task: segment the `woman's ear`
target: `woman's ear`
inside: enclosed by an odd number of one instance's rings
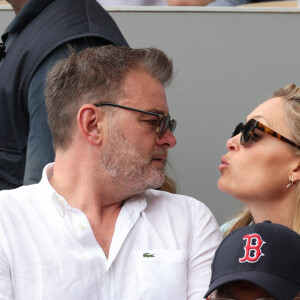
[[[290,175],[294,182],[300,182],[300,159],[295,165]]]
[[[103,111],[91,104],[84,104],[79,110],[77,116],[77,124],[83,138],[89,142],[90,143],[96,145],[100,145],[102,141],[102,131],[103,119],[104,115]]]

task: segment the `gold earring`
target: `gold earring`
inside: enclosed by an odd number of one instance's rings
[[[294,180],[292,176],[289,177],[289,182],[287,186],[286,187],[287,189],[292,185],[294,184]]]

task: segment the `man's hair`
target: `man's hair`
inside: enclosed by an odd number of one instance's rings
[[[171,81],[173,76],[173,66],[172,61],[168,58],[164,52],[154,48],[134,49],[127,47],[110,46],[88,48],[78,53],[72,52],[68,58],[61,60],[54,65],[47,76],[45,93],[48,116],[48,121],[52,134],[54,149],[60,148],[66,150],[71,143],[72,139],[72,133],[76,125],[76,119],[77,113],[81,106],[87,103],[96,104],[94,103],[109,102],[116,103],[122,98],[123,92],[123,84],[126,74],[131,71],[140,71],[148,73],[157,80],[164,86],[168,85]]]

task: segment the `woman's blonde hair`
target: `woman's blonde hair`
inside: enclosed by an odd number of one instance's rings
[[[175,194],[177,192],[176,189],[176,184],[174,180],[167,176],[166,175],[165,180],[163,184],[160,189],[160,190],[169,192]]]
[[[295,84],[291,84],[276,90],[273,94],[271,98],[276,97],[281,97],[284,101],[283,105],[286,117],[287,124],[288,124],[292,139],[296,144],[300,145],[300,87],[297,87]],[[233,224],[225,233],[226,236],[231,232],[239,228],[249,225],[253,220],[251,213],[248,208],[245,208],[244,211],[234,218],[236,220]],[[300,184],[298,184],[294,194],[294,208],[292,228],[295,231],[300,234]],[[300,151],[295,148],[296,154],[300,156]]]

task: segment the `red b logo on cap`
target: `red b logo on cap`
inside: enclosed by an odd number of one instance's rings
[[[261,256],[265,255],[261,252],[261,248],[265,243],[262,239],[260,235],[256,233],[252,233],[254,234],[248,234],[243,237],[243,240],[246,240],[246,244],[244,248],[245,252],[245,253],[244,257],[239,259],[239,262],[242,263],[246,262],[253,263],[257,262]]]

